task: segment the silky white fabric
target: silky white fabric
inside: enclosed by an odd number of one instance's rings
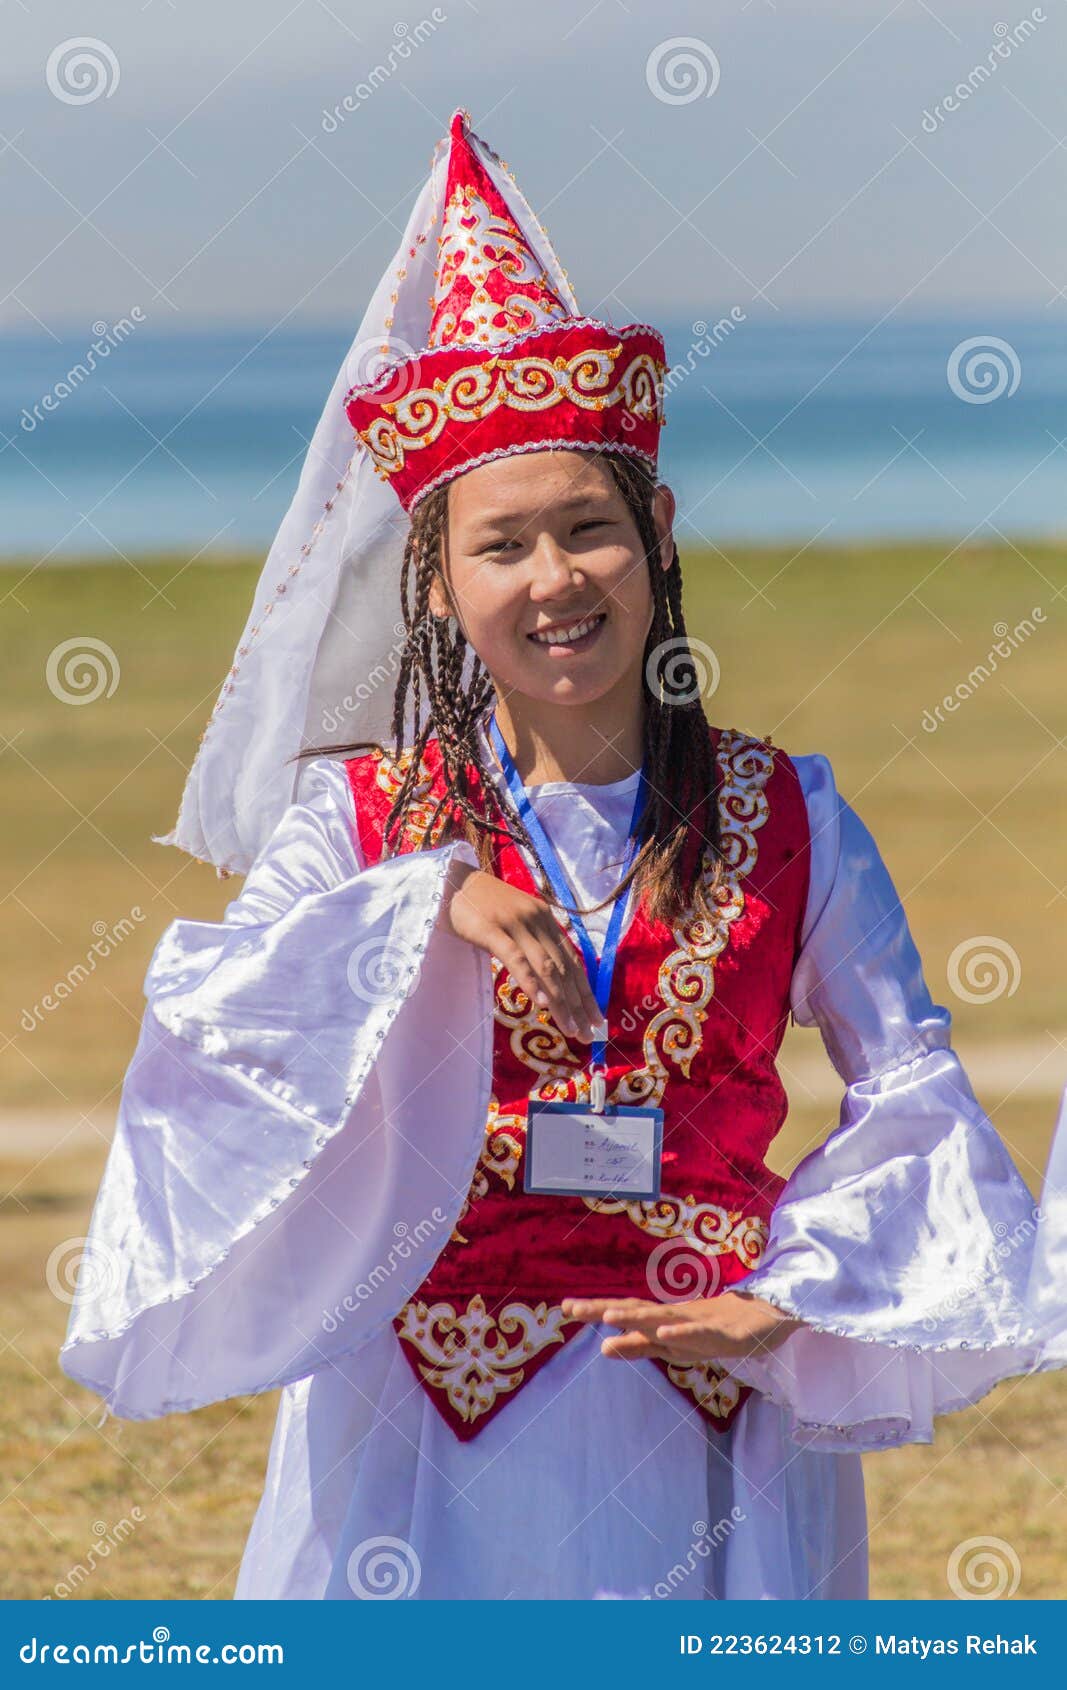
[[[840,1596],[866,1593],[859,1449],[931,1438],[933,1415],[975,1399],[1030,1360],[1016,1341],[1031,1252],[1021,1227],[1035,1206],[948,1047],[949,1014],[931,1003],[904,917],[869,833],[838,797],[826,758],[797,757],[813,835],[811,886],[792,995],[797,1020],[819,1028],[845,1085],[841,1127],[797,1168],[773,1214],[768,1253],[745,1285],[813,1323],[766,1356],[730,1367],[757,1388],[728,1434],[712,1432],[652,1365],[602,1358],[596,1328],[575,1338],[468,1444],[455,1439],[415,1380],[388,1324],[446,1243],[474,1173],[489,1101],[492,999],[488,958],[435,928],[443,880],[459,845],[363,868],[342,766],[318,759],[222,924],[175,921],[162,938],[145,978],[148,1005],[94,1219],[61,1364],[123,1417],[143,1418],[284,1384],[265,1490],[242,1566],[238,1595],[359,1596],[375,1571],[350,1578],[351,1557],[370,1539],[395,1537],[418,1569],[417,1596],[636,1595]],[[633,803],[633,780],[606,787],[549,785],[532,793],[579,894],[591,903],[612,881]],[[697,1546],[704,1521],[714,1552]]]
[[[610,1361],[599,1354],[604,1329],[590,1328],[572,1339],[472,1441],[460,1443],[433,1407],[390,1334],[283,1391],[262,1500],[243,1557],[235,1597],[351,1600],[386,1593],[428,1599],[584,1599],[609,1594],[650,1599],[761,1598],[861,1599],[867,1595],[866,1521],[860,1457],[799,1450],[787,1440],[782,1412],[764,1399],[750,1398],[728,1434],[716,1434],[652,1364]]]
[[[1067,1366],[1067,1093],[1066,1089],[1062,1096],[1042,1187],[1038,1228],[1028,1294],[1028,1311],[1033,1327],[1033,1338],[1042,1366]]]
[[[828,1054],[845,1084],[838,1130],[798,1165],[774,1208],[768,1249],[743,1287],[804,1321],[775,1351],[737,1363],[733,1372],[788,1409],[793,1438],[828,1448],[866,1448],[932,1438],[934,1416],[975,1402],[1002,1378],[1032,1370],[1027,1295],[1038,1207],[981,1107],[950,1044],[950,1012],[932,1002],[902,907],[868,829],[836,792],[830,765],[823,756],[796,759],[818,850],[791,995],[794,1016],[801,1025],[819,1025]]]

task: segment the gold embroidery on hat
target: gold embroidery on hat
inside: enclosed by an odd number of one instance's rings
[[[636,417],[651,421],[662,415],[659,390],[666,366],[643,351],[635,355],[616,378],[615,366],[624,343],[612,347],[584,349],[567,358],[493,356],[453,371],[447,378],[436,378],[431,386],[418,386],[395,400],[381,402],[381,412],[365,430],[358,430],[380,474],[391,475],[403,468],[406,452],[433,444],[449,422],[476,422],[501,408],[530,412],[547,410],[565,401],[582,410],[602,410],[617,403]]]

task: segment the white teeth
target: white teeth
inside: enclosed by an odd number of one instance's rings
[[[540,643],[556,645],[575,642],[593,630],[598,625],[599,617],[595,616],[586,619],[564,630],[535,631],[532,637]]]

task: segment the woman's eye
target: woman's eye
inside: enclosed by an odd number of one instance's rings
[[[576,531],[580,532],[586,530],[606,526],[607,524],[605,519],[589,519],[580,524],[576,525]]]

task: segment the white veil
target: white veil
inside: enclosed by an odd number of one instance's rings
[[[295,495],[267,556],[247,623],[187,779],[176,825],[155,842],[177,846],[225,873],[246,873],[297,791],[303,764],[288,761],[296,751],[316,743],[362,739],[389,741],[396,670],[404,636],[398,580],[408,520],[392,488],[380,480],[345,414],[343,399],[351,386],[369,381],[389,357],[407,357],[425,348],[429,330],[449,152],[448,135],[435,148],[429,179],[418,196],[396,255],[379,281],[312,437]],[[567,308],[579,314],[574,294],[543,229],[503,162],[468,128],[467,136]]]

